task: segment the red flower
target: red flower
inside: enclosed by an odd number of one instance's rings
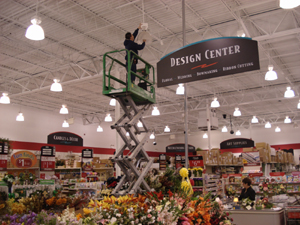
[[[170,190],[169,188],[168,192],[170,199],[173,195],[173,194]]]
[[[230,213],[226,212],[226,215],[229,216],[229,214]]]
[[[231,221],[233,221],[233,218],[231,218]]]

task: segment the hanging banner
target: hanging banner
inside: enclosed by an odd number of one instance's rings
[[[51,144],[66,145],[79,146],[83,146],[83,141],[82,137],[79,136],[73,133],[67,132],[57,132],[49,134],[47,140],[47,144]]]
[[[232,139],[226,140],[220,143],[220,149],[224,149],[241,148],[254,147],[255,145],[253,140],[244,138],[236,138]]]
[[[85,171],[92,171],[93,167],[92,163],[93,159],[93,149],[83,149],[82,152],[82,170]]]
[[[54,171],[55,169],[55,148],[51,146],[44,146],[42,147],[41,148],[41,152],[40,169],[42,171]]]
[[[20,168],[28,168],[36,166],[37,160],[36,156],[32,153],[28,151],[21,151],[14,153],[11,157],[11,162],[15,167]]]
[[[8,145],[5,141],[5,143],[0,143],[0,171],[4,171],[7,170],[7,163],[8,155],[7,157],[8,151]]]
[[[260,69],[257,40],[256,42],[250,38],[227,37],[211,39],[193,43],[177,50],[163,57],[157,64],[157,87],[163,87],[181,83],[185,83],[194,81],[207,79]]]
[[[182,156],[180,155],[175,155],[175,165],[176,169],[179,168],[183,167],[182,166]]]
[[[171,153],[178,152],[185,152],[185,144],[173,144],[166,147],[166,152],[170,152],[168,153],[173,152]],[[195,146],[189,145],[188,146],[188,151],[191,152],[195,152]]]

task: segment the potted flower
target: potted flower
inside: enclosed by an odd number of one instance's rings
[[[9,191],[10,194],[11,192],[11,188],[13,183],[15,179],[15,177],[14,176],[10,174],[6,174],[3,179],[3,181],[7,183]]]
[[[246,198],[242,200],[242,205],[245,209],[250,210],[251,209],[253,205],[253,201],[248,198]]]
[[[258,210],[262,210],[263,206],[262,200],[257,200],[255,205],[255,209]]]

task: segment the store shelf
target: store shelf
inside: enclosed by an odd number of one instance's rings
[[[7,170],[27,170],[40,169],[39,167],[32,167],[28,168],[7,168]]]
[[[191,186],[194,188],[203,188],[203,186]]]
[[[92,168],[95,170],[112,170],[115,168],[113,167],[103,167],[99,168]]]
[[[230,183],[225,183],[225,185],[241,185],[243,183],[241,182],[234,182]]]
[[[77,169],[81,170],[81,168],[79,167],[76,167],[72,168],[55,168],[55,170],[72,170]]]

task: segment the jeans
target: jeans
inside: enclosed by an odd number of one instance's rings
[[[136,64],[137,64],[137,60],[135,59],[134,59],[132,64],[131,67],[131,71],[135,73],[136,73],[137,69]],[[136,75],[131,74],[131,82],[134,82],[136,77],[134,76]],[[126,61],[126,69],[128,73],[128,61]],[[126,79],[127,81],[127,78]]]

